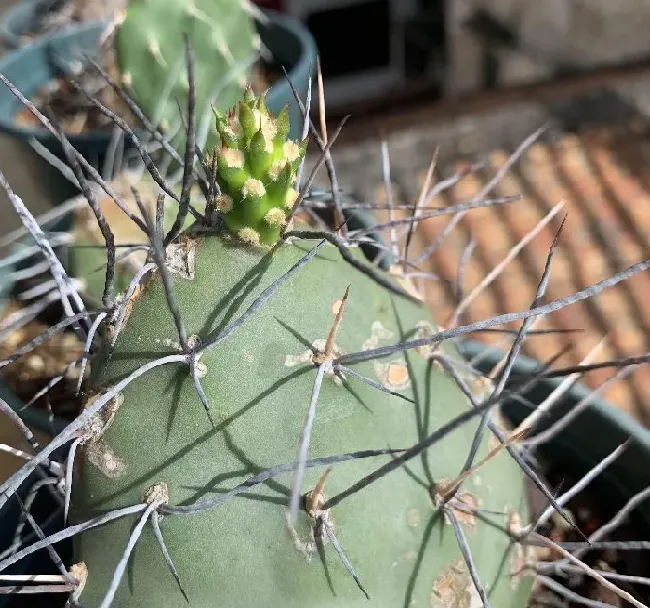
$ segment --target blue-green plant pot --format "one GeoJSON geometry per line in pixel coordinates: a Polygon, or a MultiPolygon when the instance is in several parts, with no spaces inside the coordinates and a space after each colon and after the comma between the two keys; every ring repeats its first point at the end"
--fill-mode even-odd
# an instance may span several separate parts
{"type": "MultiPolygon", "coordinates": [[[[550,441],[539,446],[539,457],[573,478],[578,479],[630,437],[631,443],[627,450],[596,479],[590,485],[603,503],[617,510],[635,494],[650,486],[650,470],[646,465],[650,460],[650,432],[625,412],[595,394],[586,409],[572,420],[568,426],[550,441]]],[[[539,423],[538,430],[542,432],[566,414],[592,391],[582,384],[575,384],[539,423]]],[[[468,360],[481,353],[482,359],[476,367],[486,374],[503,358],[504,352],[492,348],[486,353],[486,345],[473,341],[459,342],[460,351],[468,360]]],[[[541,364],[527,357],[519,356],[507,387],[513,389],[530,379],[541,364]]],[[[533,406],[541,403],[560,383],[562,379],[544,379],[522,396],[533,406]]],[[[512,399],[504,404],[502,412],[515,425],[520,424],[531,411],[531,407],[518,400],[512,399]]],[[[633,519],[644,532],[644,538],[650,538],[650,501],[646,501],[634,512],[633,519]]]]}
{"type": "Polygon", "coordinates": [[[9,8],[4,10],[0,16],[0,41],[9,49],[15,49],[25,45],[25,41],[23,36],[31,30],[31,24],[33,24],[36,18],[36,11],[38,7],[38,2],[31,0],[19,2],[9,8]]]}
{"type": "Polygon", "coordinates": [[[7,300],[12,290],[14,282],[13,274],[14,270],[14,264],[0,265],[0,314],[2,313],[7,302],[7,300]]]}
{"type": "MultiPolygon", "coordinates": [[[[29,100],[38,89],[55,79],[71,72],[74,66],[85,61],[86,55],[98,59],[100,37],[105,26],[104,22],[89,22],[66,28],[37,39],[30,45],[12,51],[0,60],[0,70],[29,100]]],[[[315,68],[317,51],[315,41],[304,25],[295,19],[273,11],[266,11],[268,22],[258,25],[260,36],[265,46],[270,50],[275,62],[286,69],[292,82],[304,100],[306,95],[310,75],[315,68]]],[[[65,159],[60,143],[45,128],[30,128],[16,124],[16,115],[23,107],[7,87],[0,85],[0,131],[26,142],[34,138],[60,159],[65,159]]],[[[113,136],[109,130],[68,135],[69,142],[96,168],[101,169],[113,136]]],[[[292,129],[291,136],[298,139],[302,129],[302,115],[286,79],[282,76],[270,89],[267,99],[268,108],[277,113],[288,103],[290,107],[292,129]]]]}
{"type": "Polygon", "coordinates": [[[25,35],[33,31],[38,18],[42,11],[46,10],[46,5],[52,3],[47,0],[22,0],[2,12],[0,16],[0,40],[8,49],[15,49],[28,45],[29,41],[25,39],[25,35]]]}

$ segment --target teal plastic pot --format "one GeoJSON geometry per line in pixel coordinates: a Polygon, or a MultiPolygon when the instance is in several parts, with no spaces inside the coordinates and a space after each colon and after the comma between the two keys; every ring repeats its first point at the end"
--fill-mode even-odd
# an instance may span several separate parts
{"type": "Polygon", "coordinates": [[[30,42],[23,37],[35,30],[39,19],[49,7],[53,5],[56,0],[22,0],[2,12],[0,16],[0,40],[8,49],[14,49],[26,46],[30,42]]]}
{"type": "Polygon", "coordinates": [[[30,31],[37,16],[36,12],[39,7],[39,2],[32,1],[19,2],[4,11],[0,17],[0,41],[9,49],[15,49],[25,45],[23,35],[30,31]]]}
{"type": "Polygon", "coordinates": [[[2,264],[0,267],[0,314],[1,314],[5,306],[14,284],[14,280],[13,276],[14,268],[14,264],[2,264]]]}
{"type": "MultiPolygon", "coordinates": [[[[102,22],[90,22],[83,25],[66,29],[37,39],[33,44],[15,50],[5,55],[0,61],[0,72],[23,93],[29,100],[38,89],[64,74],[72,72],[73,62],[88,55],[97,59],[99,35],[104,26],[102,22]]],[[[34,138],[60,159],[65,159],[62,148],[56,138],[44,128],[31,128],[16,124],[16,114],[24,108],[7,87],[0,83],[0,132],[8,134],[25,143],[34,138]]],[[[101,167],[111,136],[110,132],[70,135],[69,139],[75,148],[90,162],[97,167],[101,167]]]]}
{"type": "MultiPolygon", "coordinates": [[[[595,395],[586,409],[572,420],[564,430],[548,443],[539,446],[538,453],[540,460],[554,465],[572,478],[578,479],[627,439],[632,439],[629,448],[590,485],[597,493],[600,501],[609,508],[617,510],[635,494],[650,486],[650,470],[646,465],[650,460],[650,431],[642,426],[626,413],[595,395]]],[[[543,431],[565,415],[592,391],[584,385],[576,383],[539,423],[538,430],[543,431]]],[[[459,342],[459,350],[468,360],[479,354],[484,355],[477,368],[486,373],[505,356],[502,351],[491,349],[486,353],[486,345],[472,341],[459,342]]],[[[529,358],[519,356],[506,388],[513,389],[530,379],[533,373],[541,368],[541,364],[529,358]]],[[[560,383],[562,379],[545,379],[523,396],[532,404],[540,404],[560,383]]],[[[523,421],[533,408],[517,400],[508,400],[501,411],[515,426],[523,421]]],[[[634,512],[632,517],[643,532],[643,538],[650,538],[650,499],[641,504],[634,512]]]]}
{"type": "MultiPolygon", "coordinates": [[[[71,72],[74,65],[84,61],[85,54],[98,59],[99,39],[104,27],[104,22],[87,22],[39,38],[32,44],[12,51],[0,60],[0,70],[27,98],[31,98],[38,89],[60,76],[71,72]]],[[[300,95],[305,99],[310,72],[315,69],[317,52],[315,41],[304,25],[295,19],[274,11],[265,11],[269,22],[257,25],[264,44],[270,51],[278,67],[284,66],[300,95]]],[[[15,116],[23,107],[6,86],[0,85],[0,131],[23,141],[35,138],[60,159],[65,158],[61,147],[56,138],[43,128],[26,128],[16,124],[15,116]]],[[[73,146],[92,164],[101,170],[112,138],[111,131],[98,131],[81,134],[72,134],[68,137],[73,146]]],[[[299,138],[302,128],[301,114],[286,78],[282,77],[271,87],[267,99],[267,106],[274,112],[279,112],[286,103],[290,105],[292,137],[299,138]]]]}

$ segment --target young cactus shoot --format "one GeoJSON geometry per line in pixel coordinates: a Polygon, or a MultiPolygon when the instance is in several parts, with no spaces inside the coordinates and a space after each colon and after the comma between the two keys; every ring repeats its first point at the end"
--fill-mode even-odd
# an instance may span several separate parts
{"type": "Polygon", "coordinates": [[[272,245],[276,243],[297,200],[298,194],[296,187],[297,171],[306,151],[307,140],[301,143],[287,139],[290,127],[288,105],[275,118],[268,110],[264,101],[265,95],[255,96],[250,86],[242,99],[234,109],[226,114],[214,110],[221,146],[215,149],[217,170],[215,176],[221,192],[216,201],[217,208],[223,217],[229,230],[241,240],[254,245],[272,245]]]}

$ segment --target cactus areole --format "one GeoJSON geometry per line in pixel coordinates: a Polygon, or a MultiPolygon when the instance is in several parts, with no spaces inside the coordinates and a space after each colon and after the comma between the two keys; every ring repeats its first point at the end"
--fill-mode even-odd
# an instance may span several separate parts
{"type": "MultiPolygon", "coordinates": [[[[388,289],[343,259],[338,248],[327,244],[225,339],[203,349],[244,313],[259,296],[317,245],[318,241],[293,237],[277,242],[295,200],[296,168],[305,148],[286,139],[286,117],[270,117],[261,100],[248,93],[235,111],[215,117],[222,146],[216,150],[217,181],[221,189],[214,211],[227,226],[218,233],[188,231],[167,248],[167,267],[188,337],[188,348],[200,353],[193,377],[187,365],[161,365],[133,380],[109,405],[80,448],[80,465],[72,495],[72,524],[108,511],[157,499],[167,507],[212,503],[213,508],[187,513],[164,513],[156,520],[190,607],[325,608],[363,606],[477,607],[482,605],[459,546],[451,519],[437,508],[441,486],[461,472],[479,421],[475,417],[411,461],[327,509],[326,502],[400,453],[355,458],[330,466],[307,466],[300,487],[300,509],[294,526],[289,515],[295,466],[230,498],[227,492],[265,469],[296,462],[317,375],[323,377],[307,455],[308,460],[367,450],[408,448],[472,406],[452,378],[431,360],[431,347],[399,353],[337,369],[331,364],[338,357],[430,334],[436,327],[423,304],[388,289]],[[195,382],[200,382],[209,403],[212,425],[197,393],[195,382]]],[[[516,463],[504,451],[464,481],[450,505],[469,543],[478,574],[493,606],[519,608],[526,604],[532,580],[522,575],[523,549],[510,541],[503,528],[526,519],[522,476],[516,463]]],[[[96,364],[90,400],[146,363],[183,350],[159,274],[152,271],[129,303],[127,319],[103,365],[96,364]]],[[[111,605],[150,608],[186,606],[186,600],[162,553],[154,525],[146,523],[111,605]]],[[[141,511],[84,532],[76,541],[76,561],[85,563],[89,572],[79,602],[88,608],[101,605],[141,511]]],[[[489,385],[469,382],[474,393],[484,395],[489,385]]],[[[477,458],[483,457],[493,444],[487,436],[477,458]]],[[[351,251],[360,264],[368,264],[354,247],[351,251]]],[[[442,352],[456,358],[455,350],[443,344],[442,352]]]]}

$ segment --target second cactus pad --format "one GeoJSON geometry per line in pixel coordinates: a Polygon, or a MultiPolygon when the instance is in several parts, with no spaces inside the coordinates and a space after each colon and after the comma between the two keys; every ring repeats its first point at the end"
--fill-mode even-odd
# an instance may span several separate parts
{"type": "Polygon", "coordinates": [[[259,40],[254,25],[241,0],[130,0],[124,19],[115,34],[116,59],[124,84],[130,88],[138,105],[151,120],[160,120],[163,127],[174,129],[180,125],[178,103],[184,106],[187,98],[188,82],[183,37],[187,35],[194,53],[197,107],[197,119],[201,118],[212,104],[218,108],[229,108],[240,98],[247,78],[258,54],[259,40]]]}

